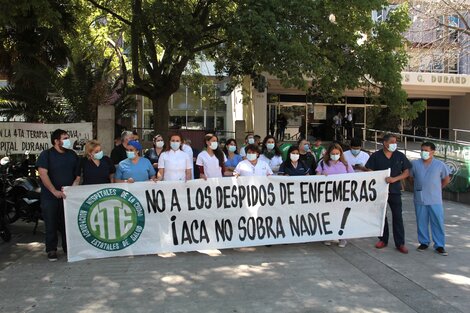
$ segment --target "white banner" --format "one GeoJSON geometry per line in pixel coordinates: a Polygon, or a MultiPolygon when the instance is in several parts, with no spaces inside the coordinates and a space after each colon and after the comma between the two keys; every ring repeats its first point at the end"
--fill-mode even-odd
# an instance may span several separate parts
{"type": "Polygon", "coordinates": [[[389,175],[389,170],[383,171],[336,175],[291,177],[283,176],[226,178],[179,182],[148,182],[66,187],[65,212],[69,261],[106,257],[242,247],[275,244],[294,243],[377,236],[382,235],[388,192],[388,186],[384,179],[389,175]]]}
{"type": "Polygon", "coordinates": [[[75,142],[77,142],[92,139],[92,123],[88,122],[82,123],[50,124],[33,123],[13,122],[0,122],[0,155],[19,154],[29,151],[33,154],[38,154],[52,146],[50,137],[52,132],[59,128],[67,131],[73,145],[76,146],[75,142]]]}

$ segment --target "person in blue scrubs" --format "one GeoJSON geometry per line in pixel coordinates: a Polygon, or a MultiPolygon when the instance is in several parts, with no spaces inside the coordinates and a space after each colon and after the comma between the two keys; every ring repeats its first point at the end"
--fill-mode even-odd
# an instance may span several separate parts
{"type": "Polygon", "coordinates": [[[429,225],[430,227],[435,251],[441,255],[448,255],[445,248],[444,210],[442,200],[442,190],[450,181],[449,171],[446,165],[441,161],[434,158],[434,153],[436,148],[434,144],[430,142],[424,142],[421,146],[421,159],[412,161],[412,167],[410,173],[410,178],[413,182],[414,190],[414,201],[417,224],[418,240],[420,244],[417,250],[422,251],[426,250],[429,246],[431,241],[429,234],[429,225]]]}
{"type": "Polygon", "coordinates": [[[137,141],[133,140],[128,142],[126,150],[127,159],[120,162],[116,172],[115,179],[116,183],[122,182],[131,183],[141,181],[146,181],[151,180],[155,181],[156,172],[150,161],[146,158],[143,158],[139,155],[142,150],[142,145],[137,141]]]}
{"type": "MultiPolygon", "coordinates": [[[[392,215],[392,226],[395,245],[398,251],[407,255],[408,251],[405,245],[405,233],[402,215],[401,181],[409,177],[409,172],[412,165],[403,153],[397,150],[397,137],[393,134],[385,134],[383,137],[383,149],[377,151],[372,154],[364,167],[370,170],[383,170],[390,169],[390,177],[386,177],[386,181],[389,185],[388,203],[390,207],[392,215]]],[[[379,239],[375,246],[378,249],[383,249],[388,245],[389,235],[388,219],[385,216],[383,234],[379,239]]]]}
{"type": "Polygon", "coordinates": [[[229,177],[233,176],[233,172],[236,167],[243,159],[241,155],[239,154],[237,144],[235,139],[232,138],[227,140],[224,148],[223,151],[225,154],[227,159],[225,163],[225,171],[224,176],[228,176],[229,177]]]}

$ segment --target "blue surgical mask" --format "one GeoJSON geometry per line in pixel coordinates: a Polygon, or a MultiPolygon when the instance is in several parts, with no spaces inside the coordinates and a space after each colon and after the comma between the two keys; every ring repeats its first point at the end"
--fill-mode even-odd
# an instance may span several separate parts
{"type": "Polygon", "coordinates": [[[350,150],[352,155],[355,156],[360,155],[358,154],[362,151],[359,149],[352,149],[350,150]]]}
{"type": "Polygon", "coordinates": [[[179,142],[171,142],[170,145],[171,149],[175,150],[175,151],[179,149],[180,149],[181,143],[179,142]]]}
{"type": "Polygon", "coordinates": [[[268,150],[270,150],[274,149],[275,145],[274,143],[267,143],[266,146],[268,150]]]}
{"type": "Polygon", "coordinates": [[[134,159],[136,155],[134,151],[126,151],[127,158],[130,159],[134,159]]]}
{"type": "Polygon", "coordinates": [[[101,160],[104,154],[103,151],[102,151],[95,153],[93,156],[93,158],[97,160],[101,160]]]}
{"type": "Polygon", "coordinates": [[[72,145],[71,146],[71,142],[70,139],[63,139],[62,142],[62,147],[66,149],[70,149],[72,145]]]}
{"type": "Polygon", "coordinates": [[[426,151],[421,151],[421,158],[424,160],[428,160],[430,157],[430,152],[426,151]]]}
{"type": "Polygon", "coordinates": [[[304,146],[304,150],[308,152],[310,149],[310,145],[309,144],[305,144],[304,146]]]}
{"type": "Polygon", "coordinates": [[[233,152],[235,152],[237,148],[237,147],[233,145],[229,145],[228,147],[228,151],[233,152]]]}
{"type": "Polygon", "coordinates": [[[397,148],[397,144],[395,143],[391,144],[390,143],[388,149],[390,152],[394,152],[397,148]]]}
{"type": "Polygon", "coordinates": [[[155,146],[158,148],[162,148],[164,145],[164,141],[156,141],[155,146]]]}
{"type": "Polygon", "coordinates": [[[255,142],[254,138],[248,138],[248,144],[254,144],[255,142]]]}

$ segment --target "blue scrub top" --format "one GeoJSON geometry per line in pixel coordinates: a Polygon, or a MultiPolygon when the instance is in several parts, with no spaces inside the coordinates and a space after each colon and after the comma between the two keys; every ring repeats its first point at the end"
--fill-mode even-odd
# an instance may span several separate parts
{"type": "Polygon", "coordinates": [[[225,166],[227,167],[231,167],[235,168],[238,164],[239,163],[243,160],[242,156],[241,156],[238,154],[234,154],[234,157],[231,159],[230,159],[227,154],[227,161],[225,162],[225,166]]]}
{"type": "Polygon", "coordinates": [[[429,205],[442,204],[442,191],[441,182],[445,177],[449,176],[449,170],[445,164],[441,161],[433,158],[432,162],[426,166],[423,160],[420,159],[412,161],[412,169],[410,170],[410,174],[414,179],[414,203],[421,205],[429,205]]]}
{"type": "Polygon", "coordinates": [[[116,172],[115,179],[125,180],[131,178],[132,178],[136,181],[146,181],[156,174],[156,172],[149,160],[145,158],[140,157],[137,164],[132,163],[131,159],[126,159],[120,162],[116,172]]]}

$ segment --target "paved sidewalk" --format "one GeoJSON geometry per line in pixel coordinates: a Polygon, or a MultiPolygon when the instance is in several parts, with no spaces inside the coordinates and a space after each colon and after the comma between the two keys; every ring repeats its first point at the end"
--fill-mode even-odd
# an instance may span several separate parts
{"type": "Polygon", "coordinates": [[[405,193],[404,198],[404,217],[409,255],[402,255],[390,245],[381,251],[374,248],[375,238],[351,240],[346,248],[327,247],[320,243],[314,243],[213,251],[105,259],[66,263],[64,256],[56,263],[47,262],[42,241],[43,224],[38,235],[31,235],[32,224],[13,224],[14,239],[9,243],[0,243],[0,312],[228,312],[232,313],[251,312],[401,312],[470,312],[470,206],[452,202],[445,202],[449,257],[442,257],[431,250],[417,253],[416,230],[411,194],[405,193]]]}

